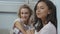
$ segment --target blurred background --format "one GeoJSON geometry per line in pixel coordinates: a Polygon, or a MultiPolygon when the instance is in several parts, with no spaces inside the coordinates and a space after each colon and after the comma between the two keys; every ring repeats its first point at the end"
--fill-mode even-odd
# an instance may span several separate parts
{"type": "MultiPolygon", "coordinates": [[[[38,0],[0,0],[0,34],[10,34],[10,30],[11,30],[14,23],[14,21],[18,16],[17,15],[18,10],[19,12],[19,7],[24,4],[27,4],[31,7],[32,11],[35,5],[38,0]]],[[[60,3],[59,5],[60,1],[59,3],[60,0],[50,0],[56,5],[57,9],[57,14],[58,26],[58,34],[60,33],[60,26],[59,28],[60,24],[60,3]]]]}

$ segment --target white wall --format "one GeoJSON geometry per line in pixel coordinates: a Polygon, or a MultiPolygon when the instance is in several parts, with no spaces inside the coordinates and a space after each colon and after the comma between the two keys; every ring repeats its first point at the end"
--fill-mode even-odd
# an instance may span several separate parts
{"type": "Polygon", "coordinates": [[[10,31],[13,25],[14,21],[17,17],[17,14],[15,13],[0,13],[0,34],[9,34],[10,31]]]}
{"type": "Polygon", "coordinates": [[[58,34],[60,34],[60,0],[56,0],[57,11],[57,15],[58,23],[58,34]]]}

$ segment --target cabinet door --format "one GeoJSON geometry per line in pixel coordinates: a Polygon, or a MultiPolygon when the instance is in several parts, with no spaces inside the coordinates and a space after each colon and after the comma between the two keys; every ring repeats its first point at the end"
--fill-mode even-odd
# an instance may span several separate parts
{"type": "Polygon", "coordinates": [[[17,12],[19,8],[21,5],[26,3],[26,1],[24,0],[0,0],[0,12],[17,12]]]}
{"type": "Polygon", "coordinates": [[[38,0],[28,0],[30,5],[33,10],[38,0]]]}
{"type": "Polygon", "coordinates": [[[1,1],[8,1],[19,2],[25,2],[25,0],[0,0],[1,1]]]}

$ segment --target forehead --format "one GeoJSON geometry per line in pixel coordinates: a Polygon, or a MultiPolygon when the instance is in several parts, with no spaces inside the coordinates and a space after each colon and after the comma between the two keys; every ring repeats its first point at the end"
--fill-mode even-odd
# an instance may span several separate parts
{"type": "Polygon", "coordinates": [[[48,7],[46,3],[42,1],[38,3],[37,6],[38,7],[43,6],[44,7],[48,7]]]}
{"type": "Polygon", "coordinates": [[[23,8],[22,7],[21,12],[29,12],[29,9],[27,8],[23,8]]]}

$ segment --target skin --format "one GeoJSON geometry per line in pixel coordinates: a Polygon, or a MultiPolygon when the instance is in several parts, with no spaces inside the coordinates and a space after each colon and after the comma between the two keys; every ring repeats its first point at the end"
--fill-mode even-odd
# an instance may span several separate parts
{"type": "Polygon", "coordinates": [[[25,23],[26,21],[27,23],[27,21],[29,18],[30,14],[28,9],[26,8],[22,8],[21,11],[21,17],[25,23]]]}
{"type": "Polygon", "coordinates": [[[42,2],[40,2],[37,4],[37,8],[36,13],[37,17],[42,19],[43,26],[46,25],[47,21],[46,18],[49,13],[50,15],[50,9],[49,11],[47,4],[46,6],[46,2],[45,4],[42,0],[42,2]]]}

